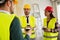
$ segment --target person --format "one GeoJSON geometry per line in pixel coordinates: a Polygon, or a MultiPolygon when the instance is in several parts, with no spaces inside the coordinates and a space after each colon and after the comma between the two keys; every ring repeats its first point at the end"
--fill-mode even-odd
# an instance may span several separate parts
{"type": "Polygon", "coordinates": [[[25,4],[23,10],[24,8],[24,12],[25,16],[20,16],[20,20],[22,28],[23,33],[23,37],[25,34],[24,30],[29,24],[32,29],[32,33],[30,37],[31,40],[35,40],[36,35],[35,34],[35,29],[34,31],[35,27],[35,17],[31,15],[30,14],[31,8],[30,4],[25,4]]]}
{"type": "Polygon", "coordinates": [[[29,34],[31,34],[31,30],[27,33],[26,34],[25,38],[23,38],[23,37],[20,24],[18,17],[17,18],[14,14],[10,14],[13,13],[13,8],[15,7],[12,7],[16,4],[17,0],[0,0],[0,40],[30,40],[29,34]]]}
{"type": "Polygon", "coordinates": [[[48,18],[44,18],[43,28],[44,32],[44,35],[43,40],[57,40],[58,34],[58,28],[57,24],[58,26],[57,18],[53,16],[53,7],[49,6],[48,5],[45,9],[45,16],[48,18]]]}

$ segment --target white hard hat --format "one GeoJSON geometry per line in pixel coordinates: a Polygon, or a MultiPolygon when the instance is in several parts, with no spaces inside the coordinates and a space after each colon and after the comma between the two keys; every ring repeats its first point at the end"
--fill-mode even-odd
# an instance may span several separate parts
{"type": "Polygon", "coordinates": [[[4,3],[6,1],[4,0],[0,0],[0,4],[4,3]]]}

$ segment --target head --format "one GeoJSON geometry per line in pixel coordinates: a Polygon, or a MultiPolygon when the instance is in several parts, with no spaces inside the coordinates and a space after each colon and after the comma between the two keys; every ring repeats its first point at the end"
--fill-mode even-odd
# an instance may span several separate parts
{"type": "Polygon", "coordinates": [[[24,11],[25,15],[29,15],[30,13],[31,8],[29,4],[25,4],[24,7],[24,11]]]}
{"type": "Polygon", "coordinates": [[[16,0],[0,0],[0,10],[5,10],[11,13],[13,13],[14,6],[16,2],[16,0]]]}
{"type": "Polygon", "coordinates": [[[45,16],[50,17],[54,17],[53,14],[53,8],[51,6],[47,6],[45,9],[45,16]]]}

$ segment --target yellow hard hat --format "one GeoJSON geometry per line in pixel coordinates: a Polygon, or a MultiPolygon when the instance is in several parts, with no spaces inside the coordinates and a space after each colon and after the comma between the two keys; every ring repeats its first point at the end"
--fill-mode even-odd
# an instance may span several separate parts
{"type": "Polygon", "coordinates": [[[24,7],[25,8],[31,9],[31,8],[30,4],[25,4],[24,7]]]}
{"type": "Polygon", "coordinates": [[[18,0],[13,0],[14,4],[17,4],[18,2],[18,0]]]}

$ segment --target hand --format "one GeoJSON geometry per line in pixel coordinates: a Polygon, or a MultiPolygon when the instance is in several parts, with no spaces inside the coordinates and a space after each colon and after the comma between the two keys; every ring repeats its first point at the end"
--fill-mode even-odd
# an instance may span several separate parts
{"type": "Polygon", "coordinates": [[[26,35],[27,34],[30,36],[32,33],[32,29],[28,30],[30,31],[26,31],[26,35]]]}
{"type": "Polygon", "coordinates": [[[48,29],[47,28],[47,32],[50,32],[52,30],[48,29]]]}
{"type": "Polygon", "coordinates": [[[46,27],[44,31],[46,32],[50,32],[51,30],[47,28],[46,27]]]}

